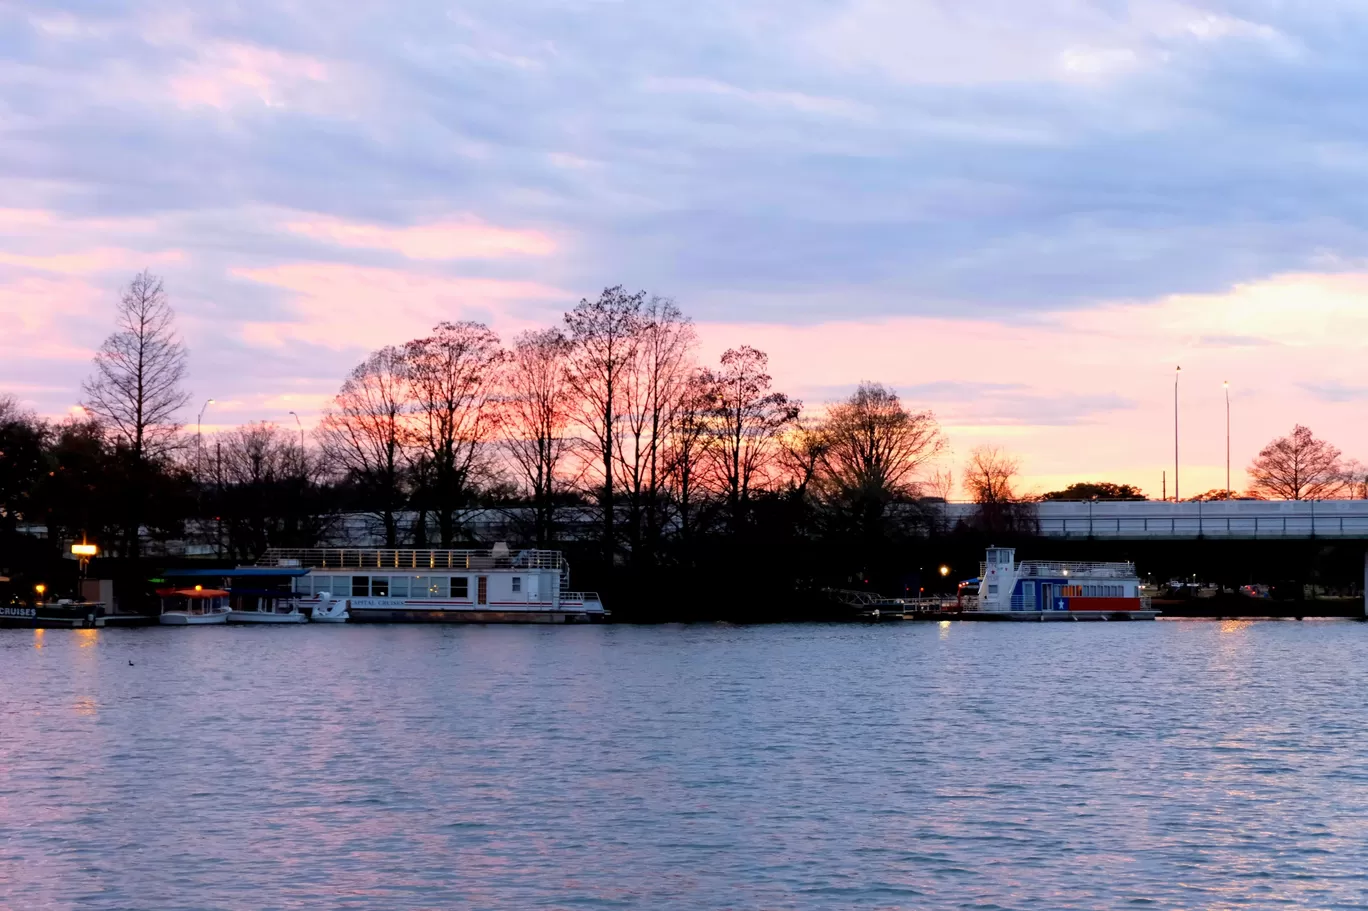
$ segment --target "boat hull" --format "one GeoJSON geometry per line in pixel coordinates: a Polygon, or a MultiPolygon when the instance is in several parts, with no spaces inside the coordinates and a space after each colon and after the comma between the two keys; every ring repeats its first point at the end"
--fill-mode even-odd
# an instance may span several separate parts
{"type": "Polygon", "coordinates": [[[464,609],[378,608],[360,608],[353,606],[349,610],[351,622],[444,623],[458,623],[560,624],[594,622],[594,616],[582,610],[510,610],[464,609]]]}
{"type": "Polygon", "coordinates": [[[228,611],[216,613],[194,614],[179,612],[168,612],[160,615],[160,625],[221,625],[227,623],[228,611]]]}
{"type": "Polygon", "coordinates": [[[234,611],[228,613],[227,622],[231,624],[301,624],[307,622],[308,618],[304,613],[276,613],[261,611],[234,611]]]}
{"type": "Polygon", "coordinates": [[[16,606],[5,606],[0,609],[0,628],[39,629],[63,629],[102,628],[105,624],[105,617],[97,610],[46,605],[40,608],[16,606]]]}

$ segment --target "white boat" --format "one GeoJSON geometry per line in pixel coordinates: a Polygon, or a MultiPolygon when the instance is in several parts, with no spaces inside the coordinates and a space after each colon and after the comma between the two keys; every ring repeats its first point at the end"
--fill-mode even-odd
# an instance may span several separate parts
{"type": "Polygon", "coordinates": [[[158,593],[161,597],[161,611],[159,621],[162,625],[213,625],[226,623],[230,610],[228,604],[229,592],[219,589],[205,589],[198,586],[192,589],[169,589],[158,593]]]}
{"type": "Polygon", "coordinates": [[[316,603],[306,601],[306,605],[311,607],[310,617],[311,622],[322,623],[345,623],[350,619],[348,609],[350,600],[343,598],[335,597],[329,592],[324,591],[315,595],[316,603]]]}
{"type": "Polygon", "coordinates": [[[291,599],[283,601],[274,600],[255,609],[233,609],[228,613],[227,622],[231,624],[301,624],[307,622],[309,618],[299,607],[297,600],[291,599]]]}
{"type": "Polygon", "coordinates": [[[1158,615],[1141,591],[1141,584],[1133,563],[1106,563],[1039,561],[1016,561],[1014,548],[988,548],[981,570],[977,595],[966,601],[964,608],[986,619],[1033,620],[1086,620],[1153,619],[1158,615]]]}
{"type": "MultiPolygon", "coordinates": [[[[503,543],[486,550],[431,550],[324,548],[268,550],[261,560],[261,573],[270,568],[291,570],[293,591],[298,598],[323,597],[346,599],[346,613],[352,622],[545,623],[599,622],[609,615],[596,593],[567,591],[568,565],[560,552],[545,550],[512,551],[503,543]]],[[[323,619],[315,609],[314,620],[323,619]]]]}

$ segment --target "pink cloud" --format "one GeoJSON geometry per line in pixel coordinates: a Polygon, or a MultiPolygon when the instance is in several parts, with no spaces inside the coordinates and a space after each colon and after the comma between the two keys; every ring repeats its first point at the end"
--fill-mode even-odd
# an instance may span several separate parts
{"type": "Polygon", "coordinates": [[[182,107],[207,106],[223,110],[246,102],[276,108],[300,102],[311,87],[329,81],[329,67],[315,58],[242,44],[220,44],[211,47],[169,81],[169,94],[182,107]]]}
{"type": "Polygon", "coordinates": [[[273,267],[233,269],[232,275],[293,292],[294,319],[278,322],[245,322],[238,328],[243,339],[252,344],[278,348],[291,341],[304,341],[339,348],[367,350],[421,336],[440,320],[486,319],[515,303],[572,299],[569,293],[539,283],[479,278],[452,278],[419,274],[400,270],[325,263],[296,263],[273,267]]]}
{"type": "Polygon", "coordinates": [[[413,260],[438,260],[480,258],[495,258],[512,255],[546,256],[554,252],[557,246],[552,238],[539,231],[500,228],[470,217],[402,228],[394,228],[321,216],[288,222],[286,228],[294,233],[346,247],[390,250],[413,260]]]}

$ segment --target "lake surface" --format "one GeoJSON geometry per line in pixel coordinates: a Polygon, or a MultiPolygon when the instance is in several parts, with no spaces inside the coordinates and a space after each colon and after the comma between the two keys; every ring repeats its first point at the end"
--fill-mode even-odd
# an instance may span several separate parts
{"type": "Polygon", "coordinates": [[[1342,621],[725,627],[430,627],[174,628],[0,633],[0,907],[28,909],[138,909],[452,908],[833,909],[1363,908],[1368,889],[1368,625],[1342,621]]]}

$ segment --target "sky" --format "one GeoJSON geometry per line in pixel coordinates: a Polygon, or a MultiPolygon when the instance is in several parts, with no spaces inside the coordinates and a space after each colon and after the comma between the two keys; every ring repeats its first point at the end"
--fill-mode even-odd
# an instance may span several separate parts
{"type": "Polygon", "coordinates": [[[419,336],[441,319],[484,320],[504,336],[555,322],[580,299],[614,283],[672,297],[697,321],[705,361],[742,342],[768,351],[776,385],[816,410],[866,380],[883,382],[942,421],[956,467],[976,444],[998,444],[1021,457],[1025,488],[1042,492],[1081,479],[1134,483],[1155,497],[1173,468],[1175,367],[1181,365],[1178,413],[1182,495],[1225,485],[1225,381],[1229,380],[1234,487],[1260,446],[1300,423],[1368,462],[1368,117],[1368,6],[1357,0],[689,0],[462,0],[456,3],[289,0],[188,4],[148,0],[0,1],[0,389],[47,416],[71,411],[122,286],[143,267],[163,275],[190,355],[191,427],[206,398],[205,431],[256,420],[311,424],[350,368],[374,348],[419,336]]]}

